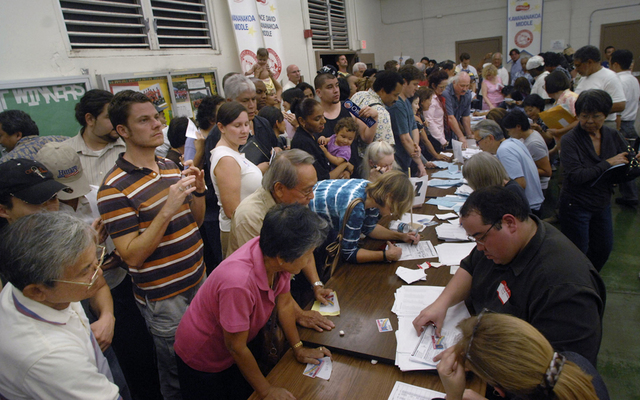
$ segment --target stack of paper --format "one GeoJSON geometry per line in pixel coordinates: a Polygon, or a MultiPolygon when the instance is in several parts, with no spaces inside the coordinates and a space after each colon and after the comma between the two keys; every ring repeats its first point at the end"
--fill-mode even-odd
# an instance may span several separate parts
{"type": "Polygon", "coordinates": [[[473,189],[469,186],[466,184],[464,184],[458,188],[457,189],[455,193],[456,195],[465,196],[469,196],[472,192],[473,194],[473,189]]]}
{"type": "Polygon", "coordinates": [[[432,390],[408,384],[403,382],[397,381],[388,399],[389,400],[431,400],[435,398],[444,398],[447,394],[432,390]]]}
{"type": "Polygon", "coordinates": [[[462,173],[461,171],[457,171],[445,170],[443,171],[439,171],[431,175],[432,178],[457,179],[461,179],[463,178],[462,173]]]}
{"type": "Polygon", "coordinates": [[[419,224],[423,226],[419,230],[421,233],[426,227],[439,224],[433,221],[434,215],[416,214],[411,215],[410,213],[405,213],[399,220],[405,223],[410,224],[412,219],[414,224],[419,224]]]}
{"type": "Polygon", "coordinates": [[[411,269],[403,267],[398,267],[395,274],[409,284],[413,283],[419,280],[426,280],[426,275],[424,269],[411,269]]]}
{"type": "Polygon", "coordinates": [[[457,168],[456,164],[444,161],[432,161],[432,162],[435,166],[439,168],[448,169],[452,166],[456,166],[457,168]]]}
{"type": "Polygon", "coordinates": [[[463,179],[451,179],[447,180],[441,179],[430,179],[428,183],[428,186],[432,187],[447,188],[459,185],[463,183],[463,179]]]}
{"type": "Polygon", "coordinates": [[[475,242],[470,242],[466,243],[445,243],[435,246],[437,252],[439,257],[439,261],[444,265],[455,266],[460,265],[461,260],[468,256],[473,249],[476,245],[475,242]]]}
{"type": "MultiPolygon", "coordinates": [[[[396,363],[402,371],[435,369],[435,363],[428,364],[423,362],[416,361],[411,359],[412,354],[416,355],[416,349],[420,342],[420,337],[413,326],[412,322],[424,308],[433,303],[443,291],[445,287],[427,286],[402,286],[397,290],[395,295],[396,299],[393,306],[392,310],[398,317],[398,329],[396,332],[397,346],[396,355],[396,363]]],[[[459,332],[456,327],[459,321],[460,321],[470,316],[463,302],[449,308],[442,330],[446,332],[455,332],[454,335],[459,332]]]]}
{"type": "Polygon", "coordinates": [[[312,310],[317,311],[324,316],[340,316],[340,308],[338,300],[337,293],[332,291],[327,299],[329,303],[325,305],[316,300],[312,306],[312,310]]]}
{"type": "Polygon", "coordinates": [[[466,232],[463,227],[458,224],[442,224],[436,227],[436,232],[439,239],[446,241],[469,241],[468,236],[466,232]]]}
{"type": "Polygon", "coordinates": [[[469,159],[470,158],[474,155],[479,153],[483,151],[480,149],[466,148],[468,149],[463,150],[462,153],[465,160],[469,159]]]}
{"type": "Polygon", "coordinates": [[[402,248],[402,254],[399,260],[400,261],[423,259],[437,258],[438,256],[432,243],[428,240],[419,241],[416,245],[408,243],[397,243],[396,246],[402,248]]]}

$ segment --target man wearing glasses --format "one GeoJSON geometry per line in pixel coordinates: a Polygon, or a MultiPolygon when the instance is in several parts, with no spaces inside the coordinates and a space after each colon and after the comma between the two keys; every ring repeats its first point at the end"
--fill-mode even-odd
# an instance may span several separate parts
{"type": "Polygon", "coordinates": [[[0,296],[0,397],[13,399],[50,398],[122,399],[108,364],[101,351],[80,302],[95,295],[105,284],[100,268],[104,258],[104,248],[95,246],[95,231],[79,218],[63,213],[47,213],[24,216],[6,228],[0,241],[0,273],[7,282],[0,296]]]}
{"type": "MultiPolygon", "coordinates": [[[[308,205],[314,196],[313,188],[317,182],[317,175],[313,166],[314,158],[304,151],[297,149],[280,152],[273,160],[262,181],[262,187],[242,201],[237,208],[231,223],[228,252],[227,257],[247,242],[253,238],[259,236],[265,216],[270,209],[277,204],[297,204],[308,205]]],[[[312,285],[314,298],[322,303],[326,302],[325,296],[331,294],[331,289],[326,289],[317,272],[315,262],[302,269],[306,280],[301,278],[292,281],[292,295],[297,291],[308,291],[310,283],[312,285]]],[[[332,322],[314,311],[303,311],[296,302],[296,320],[299,325],[319,330],[330,330],[335,326],[332,322]]]]}
{"type": "Polygon", "coordinates": [[[419,334],[425,325],[434,324],[438,335],[449,307],[467,299],[477,313],[484,308],[497,312],[510,314],[529,322],[543,334],[557,351],[571,351],[579,353],[595,365],[602,335],[601,325],[606,293],[603,281],[584,254],[554,227],[529,214],[529,208],[520,197],[502,187],[487,187],[474,192],[465,203],[461,210],[461,223],[470,238],[476,241],[477,246],[461,263],[460,268],[435,302],[423,310],[413,323],[419,334]]]}

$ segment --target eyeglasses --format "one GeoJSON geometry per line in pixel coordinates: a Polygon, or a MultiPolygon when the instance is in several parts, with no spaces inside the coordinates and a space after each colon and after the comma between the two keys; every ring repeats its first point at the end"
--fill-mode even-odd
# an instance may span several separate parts
{"type": "Polygon", "coordinates": [[[313,196],[313,188],[303,191],[298,189],[294,187],[294,189],[306,198],[314,197],[313,196]]]}
{"type": "Polygon", "coordinates": [[[606,118],[606,115],[600,112],[596,112],[598,113],[582,113],[578,115],[578,119],[585,121],[587,121],[590,119],[597,121],[606,118]]]}
{"type": "Polygon", "coordinates": [[[70,281],[54,279],[53,281],[57,282],[73,284],[87,286],[87,291],[94,285],[98,278],[98,273],[101,268],[103,264],[106,253],[106,247],[99,245],[96,248],[96,254],[98,262],[95,268],[95,271],[91,278],[89,283],[83,282],[70,281]]]}
{"type": "Polygon", "coordinates": [[[479,244],[484,245],[486,236],[488,235],[489,231],[494,228],[497,224],[501,222],[501,220],[497,220],[499,221],[494,222],[490,227],[480,238],[476,238],[472,235],[468,235],[468,240],[473,241],[479,244]]]}
{"type": "Polygon", "coordinates": [[[490,136],[492,135],[486,135],[488,136],[480,137],[482,138],[476,141],[476,145],[477,145],[484,140],[490,136]]]}
{"type": "MultiPolygon", "coordinates": [[[[481,320],[484,315],[488,313],[494,313],[490,310],[488,308],[484,308],[477,316],[476,322],[473,328],[472,333],[466,348],[465,355],[465,359],[469,361],[473,366],[483,374],[484,374],[486,378],[490,378],[490,375],[482,368],[478,366],[470,356],[470,352],[474,337],[475,337],[481,320]]],[[[488,380],[491,381],[491,379],[488,380]]]]}

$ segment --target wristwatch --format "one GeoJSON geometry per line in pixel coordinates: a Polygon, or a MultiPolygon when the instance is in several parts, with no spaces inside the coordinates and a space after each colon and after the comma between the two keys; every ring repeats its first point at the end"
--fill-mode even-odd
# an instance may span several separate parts
{"type": "Polygon", "coordinates": [[[314,288],[317,287],[324,287],[324,283],[321,281],[317,281],[313,283],[314,288]]]}

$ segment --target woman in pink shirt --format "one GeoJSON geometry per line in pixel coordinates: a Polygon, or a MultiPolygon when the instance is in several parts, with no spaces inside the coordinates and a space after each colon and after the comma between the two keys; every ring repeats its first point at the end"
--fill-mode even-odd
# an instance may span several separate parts
{"type": "Polygon", "coordinates": [[[497,75],[497,70],[495,66],[490,64],[483,68],[482,73],[483,79],[481,91],[483,98],[483,110],[489,110],[494,108],[504,100],[504,96],[502,94],[503,83],[497,75]]]}
{"type": "Polygon", "coordinates": [[[259,237],[252,239],[224,260],[212,273],[199,290],[183,317],[177,330],[174,348],[176,355],[181,391],[184,399],[247,399],[255,390],[261,398],[294,398],[286,389],[272,386],[265,378],[248,346],[255,338],[273,314],[277,315],[279,323],[299,363],[319,364],[318,359],[332,354],[324,347],[313,349],[302,346],[296,326],[294,311],[294,301],[290,293],[291,274],[298,274],[304,266],[313,261],[313,250],[324,242],[328,229],[328,224],[305,206],[294,204],[290,205],[277,205],[266,214],[259,237]]]}

